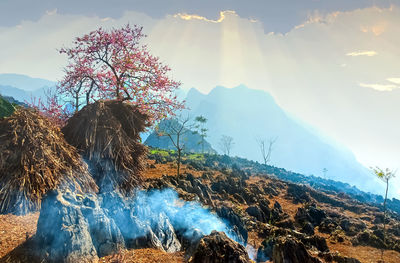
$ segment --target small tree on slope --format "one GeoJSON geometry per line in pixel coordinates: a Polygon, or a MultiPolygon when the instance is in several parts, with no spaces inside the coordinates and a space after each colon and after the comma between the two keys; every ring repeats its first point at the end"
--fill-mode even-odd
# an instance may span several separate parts
{"type": "Polygon", "coordinates": [[[164,122],[157,126],[155,132],[160,136],[167,136],[170,140],[177,151],[177,175],[179,178],[180,172],[181,160],[182,154],[185,149],[185,142],[183,139],[184,135],[189,132],[193,125],[190,125],[189,122],[190,121],[189,117],[179,117],[177,118],[168,120],[167,122],[164,122]]]}
{"type": "MultiPolygon", "coordinates": [[[[371,168],[377,177],[382,180],[386,183],[386,187],[385,196],[383,207],[384,211],[384,217],[383,222],[384,226],[383,231],[383,242],[385,245],[386,241],[386,219],[387,215],[386,208],[387,198],[389,186],[389,183],[390,179],[394,178],[396,172],[391,170],[387,168],[384,170],[378,167],[374,167],[376,168],[371,168]]],[[[382,250],[382,254],[381,256],[383,262],[383,248],[382,250]]]]}
{"type": "Polygon", "coordinates": [[[200,115],[199,117],[198,115],[195,119],[196,124],[195,127],[198,130],[194,133],[198,133],[201,138],[199,144],[201,144],[201,153],[204,153],[204,149],[205,139],[207,137],[207,133],[208,129],[204,127],[207,121],[207,120],[204,116],[200,115]]]}
{"type": "Polygon", "coordinates": [[[224,154],[228,156],[230,156],[231,149],[233,148],[234,144],[233,138],[231,136],[223,135],[222,134],[219,144],[219,146],[223,153],[224,154]]]}

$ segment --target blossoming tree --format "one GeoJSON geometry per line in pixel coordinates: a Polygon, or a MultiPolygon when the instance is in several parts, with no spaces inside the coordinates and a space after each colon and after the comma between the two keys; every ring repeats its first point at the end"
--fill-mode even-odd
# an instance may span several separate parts
{"type": "Polygon", "coordinates": [[[59,52],[68,56],[69,63],[65,69],[65,75],[59,84],[59,89],[70,101],[76,112],[84,104],[88,104],[99,99],[114,99],[128,102],[137,105],[138,109],[150,115],[153,120],[157,120],[173,114],[175,110],[183,108],[183,103],[178,100],[175,93],[180,84],[169,77],[170,68],[160,62],[159,58],[150,54],[147,47],[139,43],[144,36],[142,28],[135,25],[132,28],[129,24],[121,28],[109,30],[100,28],[74,40],[72,48],[62,48],[59,52]]]}

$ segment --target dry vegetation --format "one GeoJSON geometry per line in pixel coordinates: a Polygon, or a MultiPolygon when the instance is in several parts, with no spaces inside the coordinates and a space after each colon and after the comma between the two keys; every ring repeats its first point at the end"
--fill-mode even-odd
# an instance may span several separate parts
{"type": "Polygon", "coordinates": [[[177,263],[184,262],[183,252],[173,253],[168,253],[155,249],[138,249],[136,250],[126,250],[122,251],[117,255],[113,255],[105,257],[100,259],[99,263],[156,263],[160,262],[167,263],[177,263]]]}
{"type": "Polygon", "coordinates": [[[149,124],[147,121],[148,117],[137,110],[135,106],[118,101],[98,101],[85,107],[68,120],[67,125],[61,130],[64,134],[66,141],[77,148],[93,168],[92,174],[101,189],[102,183],[111,184],[123,191],[129,191],[141,183],[141,173],[144,168],[147,148],[140,141],[140,134],[149,124]]]}
{"type": "Polygon", "coordinates": [[[13,215],[12,214],[0,215],[0,258],[1,258],[21,244],[26,241],[26,239],[30,237],[36,233],[37,220],[39,216],[39,212],[36,212],[21,216],[13,215]]]}
{"type": "Polygon", "coordinates": [[[97,191],[97,186],[88,171],[88,167],[82,160],[76,149],[65,141],[62,134],[58,128],[46,118],[42,117],[37,111],[21,108],[11,116],[0,120],[0,174],[2,175],[0,179],[0,213],[19,213],[23,214],[37,209],[40,205],[41,197],[49,190],[60,186],[75,189],[79,192],[84,192],[97,191]]]}

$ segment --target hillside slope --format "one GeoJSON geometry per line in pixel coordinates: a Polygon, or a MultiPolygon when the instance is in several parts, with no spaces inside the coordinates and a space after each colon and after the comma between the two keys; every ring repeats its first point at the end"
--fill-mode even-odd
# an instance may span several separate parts
{"type": "MultiPolygon", "coordinates": [[[[258,262],[282,262],[280,255],[289,256],[301,256],[305,261],[298,260],[289,262],[337,262],[368,263],[380,260],[382,243],[381,235],[382,223],[382,213],[379,208],[358,201],[347,195],[332,191],[321,191],[306,185],[298,184],[279,179],[257,168],[257,164],[238,159],[224,156],[206,155],[200,159],[194,159],[189,155],[184,156],[183,175],[176,178],[172,155],[158,154],[150,154],[148,162],[148,167],[144,174],[146,179],[144,188],[150,190],[171,188],[178,192],[182,202],[196,200],[229,223],[235,233],[239,233],[247,245],[247,250],[252,258],[258,262]],[[285,248],[290,243],[290,249],[285,248]]],[[[29,247],[31,237],[35,235],[38,213],[25,216],[0,215],[0,244],[0,262],[35,262],[23,256],[29,247]]],[[[100,258],[99,262],[184,262],[184,252],[168,253],[152,248],[143,249],[123,250],[117,254],[100,258]]],[[[395,212],[389,215],[387,246],[384,255],[385,262],[395,263],[400,261],[400,248],[399,217],[395,212]]]]}
{"type": "Polygon", "coordinates": [[[285,112],[268,93],[258,90],[253,90],[243,86],[230,89],[216,86],[209,94],[203,94],[194,89],[189,90],[186,100],[191,116],[204,115],[208,120],[209,136],[208,140],[213,145],[218,145],[221,135],[228,135],[234,138],[234,147],[231,154],[261,162],[261,155],[256,140],[260,138],[267,139],[278,138],[273,147],[272,155],[270,164],[300,173],[309,175],[324,176],[323,169],[327,169],[327,178],[343,181],[357,186],[366,191],[379,192],[383,189],[382,183],[357,161],[352,153],[345,148],[336,144],[297,121],[285,112]]]}

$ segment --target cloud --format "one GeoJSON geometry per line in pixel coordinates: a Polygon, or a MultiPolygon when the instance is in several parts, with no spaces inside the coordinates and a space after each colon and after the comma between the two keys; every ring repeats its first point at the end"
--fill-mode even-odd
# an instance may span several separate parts
{"type": "MultiPolygon", "coordinates": [[[[264,17],[254,16],[259,22],[251,23],[249,16],[237,11],[211,14],[190,9],[168,11],[172,15],[149,16],[139,11],[125,12],[121,18],[107,14],[95,15],[66,15],[60,7],[55,15],[44,14],[39,20],[24,20],[19,27],[0,27],[0,73],[19,73],[54,80],[60,79],[63,74],[62,68],[66,63],[66,57],[59,54],[57,48],[70,45],[74,37],[84,34],[101,26],[105,28],[118,27],[127,23],[142,25],[147,36],[145,40],[151,52],[172,68],[172,76],[187,88],[194,87],[205,93],[217,85],[232,87],[243,83],[252,88],[265,90],[272,94],[282,108],[351,148],[363,164],[372,165],[378,162],[387,163],[387,166],[397,165],[400,151],[398,112],[400,112],[400,84],[395,83],[399,73],[398,45],[392,44],[400,42],[400,8],[395,7],[388,9],[366,8],[348,12],[337,12],[321,20],[317,14],[300,28],[278,33],[266,33],[264,17]],[[364,33],[359,28],[380,25],[385,21],[385,32],[378,37],[371,33],[364,33]],[[371,59],[356,59],[352,56],[367,56],[376,55],[371,59]],[[376,116],[373,127],[369,116],[376,116]],[[388,126],[392,128],[381,131],[377,128],[388,126]],[[393,92],[374,92],[374,90],[389,91],[393,92]]],[[[281,16],[267,18],[279,20],[281,16]]]]}
{"type": "Polygon", "coordinates": [[[388,25],[389,24],[385,21],[382,21],[377,24],[370,26],[361,26],[361,31],[365,33],[371,32],[372,33],[376,36],[379,36],[385,32],[388,25]]]}
{"type": "Polygon", "coordinates": [[[361,87],[370,88],[379,91],[391,91],[395,89],[400,88],[400,87],[395,85],[389,84],[369,84],[361,83],[359,84],[361,87]]]}
{"type": "Polygon", "coordinates": [[[378,53],[375,51],[353,51],[355,52],[350,52],[345,55],[348,56],[367,56],[371,57],[372,56],[376,56],[378,53]]]}
{"type": "Polygon", "coordinates": [[[218,1],[212,0],[145,0],[116,0],[112,1],[106,0],[71,0],[67,1],[61,0],[44,0],[40,1],[24,0],[0,0],[0,26],[14,26],[19,24],[23,21],[37,21],[48,10],[58,9],[58,13],[66,15],[76,15],[106,17],[117,19],[121,18],[126,10],[139,12],[156,19],[163,18],[170,14],[184,13],[191,14],[196,14],[202,17],[219,20],[216,17],[221,10],[235,10],[237,14],[244,18],[249,19],[253,18],[261,22],[267,33],[272,32],[287,33],[297,25],[301,24],[309,18],[309,14],[317,11],[323,15],[339,11],[343,12],[375,6],[379,8],[389,7],[394,0],[381,0],[377,1],[365,0],[359,0],[353,1],[343,0],[329,1],[328,5],[326,1],[304,0],[292,1],[288,0],[276,1],[254,0],[249,5],[248,1],[238,0],[222,0],[218,1]]]}
{"type": "Polygon", "coordinates": [[[46,14],[49,15],[53,15],[57,14],[57,8],[56,8],[52,10],[46,10],[46,14]]]}
{"type": "MultiPolygon", "coordinates": [[[[173,16],[173,17],[178,18],[185,20],[200,20],[212,23],[221,23],[226,17],[226,15],[233,15],[237,16],[236,12],[235,11],[227,10],[226,11],[222,11],[220,12],[220,16],[218,20],[207,19],[207,18],[196,14],[178,13],[174,15],[173,16]]],[[[253,21],[252,19],[251,21],[253,21]]]]}
{"type": "Polygon", "coordinates": [[[400,86],[400,78],[387,78],[387,81],[397,84],[399,84],[400,86]]]}

